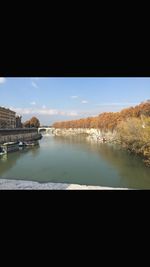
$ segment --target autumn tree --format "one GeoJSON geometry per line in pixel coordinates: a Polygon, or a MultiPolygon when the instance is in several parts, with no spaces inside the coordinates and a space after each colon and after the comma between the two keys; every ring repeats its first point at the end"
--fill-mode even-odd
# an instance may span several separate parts
{"type": "Polygon", "coordinates": [[[32,117],[29,121],[28,119],[24,124],[23,122],[23,127],[28,128],[39,128],[40,126],[40,122],[36,117],[32,117]]]}
{"type": "Polygon", "coordinates": [[[90,117],[83,119],[76,120],[70,121],[57,122],[53,124],[53,127],[58,128],[62,128],[66,129],[71,128],[94,128],[99,129],[105,131],[109,131],[107,130],[113,131],[115,130],[121,121],[125,121],[131,118],[141,118],[144,116],[148,117],[149,115],[150,117],[150,102],[149,100],[145,102],[142,102],[141,104],[134,107],[130,107],[122,110],[123,111],[117,112],[105,112],[96,117],[90,117]]]}
{"type": "Polygon", "coordinates": [[[30,128],[30,120],[28,120],[24,122],[23,125],[24,128],[30,128]]]}
{"type": "Polygon", "coordinates": [[[102,113],[96,117],[91,117],[83,119],[76,120],[70,121],[57,122],[53,124],[53,127],[66,129],[71,128],[92,128],[99,129],[104,132],[117,130],[118,139],[122,146],[135,153],[143,155],[145,160],[146,164],[150,166],[150,100],[145,101],[140,104],[134,107],[125,108],[119,112],[106,112],[102,113]]]}
{"type": "Polygon", "coordinates": [[[36,128],[39,128],[40,126],[40,122],[36,117],[32,117],[30,120],[30,125],[31,129],[32,127],[36,128]]]}
{"type": "Polygon", "coordinates": [[[146,164],[150,166],[150,119],[149,117],[144,117],[142,121],[141,118],[131,118],[125,121],[123,121],[118,125],[117,130],[118,138],[123,146],[129,150],[137,154],[143,155],[145,159],[146,164]]]}

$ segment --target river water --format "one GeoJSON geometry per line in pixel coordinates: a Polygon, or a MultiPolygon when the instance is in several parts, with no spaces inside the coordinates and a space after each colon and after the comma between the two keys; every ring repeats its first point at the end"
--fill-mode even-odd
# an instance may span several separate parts
{"type": "Polygon", "coordinates": [[[125,151],[114,145],[94,143],[88,141],[83,137],[64,137],[44,136],[42,140],[39,142],[39,146],[32,148],[28,148],[15,152],[0,157],[0,178],[27,180],[42,182],[56,182],[80,184],[95,185],[115,187],[135,188],[144,189],[150,189],[150,168],[147,168],[138,156],[132,155],[125,151]]]}

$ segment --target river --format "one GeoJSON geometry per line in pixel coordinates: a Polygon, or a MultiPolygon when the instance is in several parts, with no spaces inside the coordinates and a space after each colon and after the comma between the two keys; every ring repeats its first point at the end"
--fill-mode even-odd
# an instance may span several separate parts
{"type": "Polygon", "coordinates": [[[39,142],[39,146],[32,148],[28,148],[15,152],[0,157],[0,178],[25,180],[29,180],[41,182],[56,182],[76,184],[97,185],[103,186],[142,189],[150,189],[150,168],[147,168],[138,156],[132,155],[125,151],[114,145],[108,144],[93,143],[88,141],[83,137],[64,137],[44,136],[42,140],[39,142]]]}

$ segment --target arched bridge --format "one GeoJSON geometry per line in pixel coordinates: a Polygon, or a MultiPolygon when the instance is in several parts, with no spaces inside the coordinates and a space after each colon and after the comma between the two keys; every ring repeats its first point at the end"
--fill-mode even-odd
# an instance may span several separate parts
{"type": "Polygon", "coordinates": [[[40,127],[39,129],[38,127],[38,132],[44,134],[53,134],[53,131],[56,129],[52,127],[40,127]]]}

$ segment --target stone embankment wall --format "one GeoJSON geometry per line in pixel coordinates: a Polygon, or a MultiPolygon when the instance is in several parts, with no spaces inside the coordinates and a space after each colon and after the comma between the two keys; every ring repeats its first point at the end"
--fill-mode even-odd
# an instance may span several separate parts
{"type": "Polygon", "coordinates": [[[0,190],[129,190],[126,188],[115,188],[109,187],[84,185],[74,184],[56,183],[41,183],[29,181],[17,180],[0,179],[0,190]]]}
{"type": "Polygon", "coordinates": [[[69,128],[71,129],[55,129],[53,132],[54,135],[57,136],[70,136],[85,135],[88,139],[98,141],[96,140],[102,141],[104,137],[105,138],[107,143],[107,141],[110,142],[115,141],[117,138],[117,132],[115,131],[112,132],[110,131],[105,132],[98,129],[82,129],[84,128],[78,129],[80,128],[75,129],[69,128]]]}
{"type": "Polygon", "coordinates": [[[6,142],[11,142],[22,141],[37,140],[41,138],[41,134],[38,133],[38,129],[34,129],[36,128],[32,129],[0,129],[0,144],[2,144],[6,142]]]}

